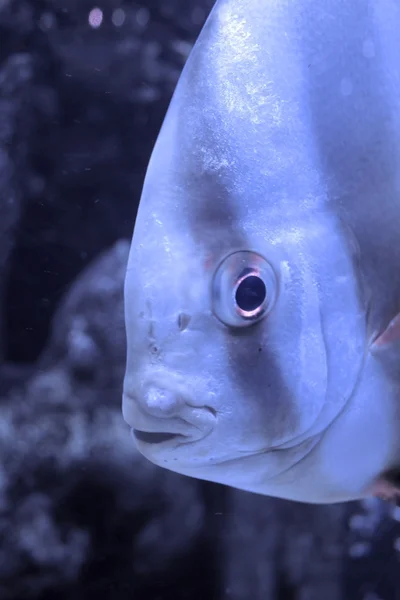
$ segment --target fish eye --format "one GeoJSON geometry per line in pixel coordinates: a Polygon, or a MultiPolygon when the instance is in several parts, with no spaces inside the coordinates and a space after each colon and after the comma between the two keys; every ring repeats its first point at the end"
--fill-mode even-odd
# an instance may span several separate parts
{"type": "Polygon", "coordinates": [[[277,291],[277,279],[271,264],[261,255],[251,251],[240,251],[228,255],[218,266],[212,282],[212,305],[215,316],[226,325],[232,327],[244,327],[259,321],[269,313],[274,303],[277,291]]]}
{"type": "Polygon", "coordinates": [[[237,285],[235,295],[235,299],[238,309],[244,317],[248,317],[256,311],[260,310],[266,297],[266,287],[264,282],[257,272],[251,272],[240,279],[237,285]]]}

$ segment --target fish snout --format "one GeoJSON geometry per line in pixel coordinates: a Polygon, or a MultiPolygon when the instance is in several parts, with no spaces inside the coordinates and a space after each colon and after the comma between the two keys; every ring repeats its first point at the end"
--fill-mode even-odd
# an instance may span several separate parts
{"type": "Polygon", "coordinates": [[[212,431],[216,424],[217,416],[215,410],[204,402],[204,398],[195,397],[187,385],[177,379],[168,382],[156,377],[146,381],[135,392],[131,386],[126,386],[123,396],[123,415],[125,420],[132,428],[135,441],[141,451],[149,448],[149,444],[160,453],[160,447],[178,442],[180,444],[202,439],[212,431]]]}
{"type": "Polygon", "coordinates": [[[178,416],[185,405],[190,403],[189,399],[184,397],[178,391],[169,389],[158,385],[149,385],[142,396],[141,401],[143,410],[150,415],[159,418],[169,418],[178,416]]]}

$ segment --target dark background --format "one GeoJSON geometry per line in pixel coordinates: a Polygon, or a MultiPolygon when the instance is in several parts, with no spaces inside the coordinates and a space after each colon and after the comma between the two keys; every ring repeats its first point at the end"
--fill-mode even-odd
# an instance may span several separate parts
{"type": "Polygon", "coordinates": [[[125,355],[122,288],[127,254],[147,162],[180,71],[212,5],[212,0],[87,1],[83,0],[0,0],[0,583],[0,600],[48,599],[255,600],[394,600],[400,599],[400,511],[376,500],[328,507],[305,506],[252,495],[181,477],[153,466],[136,454],[121,413],[121,392],[125,355]]]}

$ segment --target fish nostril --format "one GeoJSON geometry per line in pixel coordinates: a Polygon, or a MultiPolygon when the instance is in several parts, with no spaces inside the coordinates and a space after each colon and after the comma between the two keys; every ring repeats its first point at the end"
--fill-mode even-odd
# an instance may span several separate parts
{"type": "Polygon", "coordinates": [[[153,356],[157,356],[159,353],[159,349],[157,345],[155,344],[151,344],[150,347],[150,352],[153,356]]]}
{"type": "Polygon", "coordinates": [[[182,331],[186,330],[189,324],[191,319],[190,315],[189,315],[185,313],[180,313],[177,320],[180,331],[182,331]]]}

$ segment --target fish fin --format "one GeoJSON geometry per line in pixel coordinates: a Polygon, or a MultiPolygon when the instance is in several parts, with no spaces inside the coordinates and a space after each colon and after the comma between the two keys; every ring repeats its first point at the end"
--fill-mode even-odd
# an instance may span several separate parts
{"type": "Polygon", "coordinates": [[[386,328],[374,341],[371,347],[372,350],[377,350],[381,348],[385,348],[390,345],[394,344],[398,345],[400,352],[400,312],[392,319],[386,328]]]}
{"type": "Polygon", "coordinates": [[[375,339],[371,344],[370,349],[371,353],[379,360],[387,371],[393,376],[398,377],[400,370],[400,313],[398,313],[390,322],[384,331],[379,335],[375,339]]]}
{"type": "Polygon", "coordinates": [[[377,497],[388,502],[393,502],[398,505],[400,501],[400,482],[390,479],[385,476],[381,476],[372,485],[368,491],[368,495],[377,497]]]}

